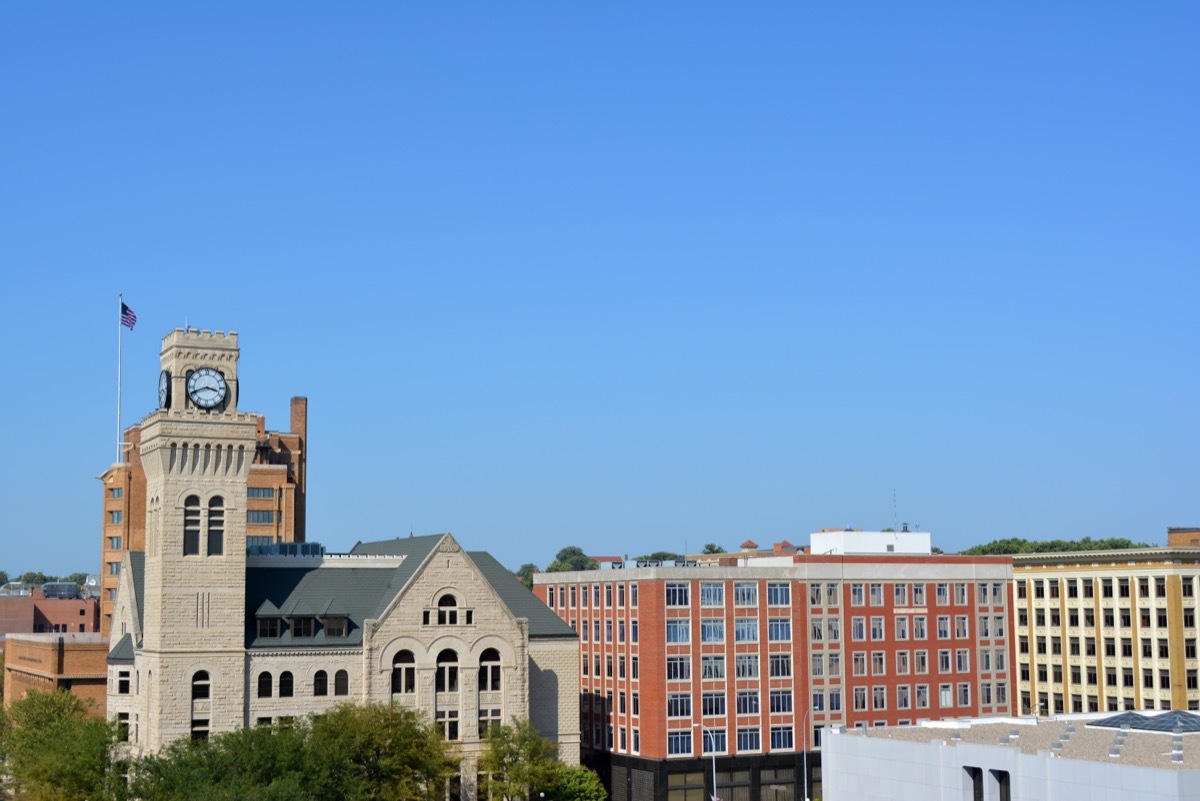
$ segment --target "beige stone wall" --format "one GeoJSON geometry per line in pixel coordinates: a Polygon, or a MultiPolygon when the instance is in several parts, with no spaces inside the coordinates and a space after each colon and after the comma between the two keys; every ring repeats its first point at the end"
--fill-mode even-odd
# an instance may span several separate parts
{"type": "Polygon", "coordinates": [[[559,744],[560,759],[567,764],[579,764],[580,754],[579,669],[579,643],[570,639],[532,641],[529,651],[529,718],[543,735],[559,744]]]}

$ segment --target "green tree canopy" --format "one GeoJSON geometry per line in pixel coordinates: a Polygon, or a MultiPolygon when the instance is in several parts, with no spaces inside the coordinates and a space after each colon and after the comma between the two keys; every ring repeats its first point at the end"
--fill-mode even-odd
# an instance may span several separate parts
{"type": "Polygon", "coordinates": [[[524,563],[515,574],[525,585],[528,589],[532,589],[533,583],[533,574],[539,571],[537,567],[534,563],[524,563]]]}
{"type": "Polygon", "coordinates": [[[546,572],[559,572],[593,570],[599,569],[599,563],[587,556],[578,546],[568,546],[559,551],[554,561],[547,567],[546,572]]]}
{"type": "Polygon", "coordinates": [[[555,778],[554,801],[606,801],[608,794],[600,778],[593,770],[581,765],[574,766],[557,763],[555,767],[555,778]]]}
{"type": "Polygon", "coordinates": [[[6,770],[15,785],[14,798],[24,801],[77,801],[124,798],[121,766],[113,762],[111,751],[117,736],[116,726],[90,713],[94,705],[60,688],[49,693],[31,690],[7,710],[0,725],[0,751],[7,761],[6,770]]]}
{"type": "Polygon", "coordinates": [[[492,798],[529,799],[539,792],[552,792],[557,782],[557,745],[543,738],[529,720],[520,720],[513,723],[492,727],[488,734],[486,746],[479,763],[479,771],[489,776],[489,790],[492,798]]]}
{"type": "Polygon", "coordinates": [[[0,570],[0,586],[9,582],[9,577],[6,571],[0,570]]]}
{"type": "Polygon", "coordinates": [[[677,553],[664,551],[657,551],[652,553],[636,557],[637,560],[657,560],[668,561],[681,560],[685,558],[683,555],[677,553]]]}
{"type": "Polygon", "coordinates": [[[1113,550],[1153,547],[1145,543],[1136,543],[1126,538],[1093,539],[1085,537],[1080,540],[1052,540],[1032,541],[1021,538],[1010,538],[1000,539],[961,551],[965,555],[1005,555],[1113,550]]]}
{"type": "Polygon", "coordinates": [[[702,553],[705,554],[720,554],[727,553],[726,549],[714,543],[709,543],[704,546],[702,553]]]}
{"type": "Polygon", "coordinates": [[[20,576],[18,581],[29,584],[39,585],[56,580],[56,577],[48,576],[40,571],[28,571],[20,576]]]}

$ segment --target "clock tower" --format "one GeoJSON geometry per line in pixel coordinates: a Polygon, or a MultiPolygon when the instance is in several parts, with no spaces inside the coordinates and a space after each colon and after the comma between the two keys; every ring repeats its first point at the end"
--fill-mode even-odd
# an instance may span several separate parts
{"type": "Polygon", "coordinates": [[[147,743],[151,749],[180,737],[199,737],[244,726],[245,678],[245,637],[246,515],[248,478],[256,447],[257,415],[238,412],[238,334],[179,328],[162,339],[159,409],[141,422],[140,454],[146,477],[145,581],[142,653],[149,711],[160,717],[148,729],[159,742],[147,743]]]}

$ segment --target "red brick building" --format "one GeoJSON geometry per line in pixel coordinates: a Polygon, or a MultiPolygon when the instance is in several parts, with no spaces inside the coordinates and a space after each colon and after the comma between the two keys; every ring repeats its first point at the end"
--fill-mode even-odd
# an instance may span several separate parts
{"type": "Polygon", "coordinates": [[[771,552],[724,556],[718,563],[690,561],[679,564],[616,563],[600,571],[536,574],[534,593],[580,633],[581,730],[584,753],[606,775],[614,801],[701,801],[711,792],[725,801],[794,801],[805,778],[819,780],[820,729],[829,726],[899,726],[925,719],[1013,713],[1011,562],[1010,558],[904,554],[812,555],[776,547],[771,552]]]}

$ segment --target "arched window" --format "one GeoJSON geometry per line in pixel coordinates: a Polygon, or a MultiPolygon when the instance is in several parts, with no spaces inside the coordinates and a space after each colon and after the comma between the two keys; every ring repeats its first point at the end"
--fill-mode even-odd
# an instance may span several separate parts
{"type": "Polygon", "coordinates": [[[210,698],[211,683],[208,671],[198,671],[193,675],[192,682],[191,696],[193,700],[208,699],[210,698]]]}
{"type": "Polygon", "coordinates": [[[348,673],[344,670],[338,670],[335,674],[335,683],[334,694],[337,696],[344,696],[348,695],[348,673]]]}
{"type": "Polygon", "coordinates": [[[313,684],[313,692],[314,696],[328,696],[328,678],[327,674],[324,670],[320,670],[315,674],[313,684]]]}
{"type": "Polygon", "coordinates": [[[453,595],[449,594],[445,594],[438,600],[438,625],[457,625],[458,619],[457,602],[453,595]]]}
{"type": "Polygon", "coordinates": [[[268,698],[272,696],[272,675],[268,672],[259,673],[258,682],[258,697],[263,698],[268,698]]]}
{"type": "Polygon", "coordinates": [[[452,649],[446,649],[438,653],[435,686],[436,692],[455,692],[459,691],[458,680],[458,654],[452,649]]]}
{"type": "Polygon", "coordinates": [[[500,657],[498,651],[493,648],[488,648],[481,653],[478,685],[479,691],[499,691],[501,687],[501,672],[500,657]]]}
{"type": "Polygon", "coordinates": [[[396,694],[410,694],[415,693],[415,659],[413,653],[407,650],[403,650],[396,654],[393,660],[391,693],[396,694]]]}
{"type": "Polygon", "coordinates": [[[211,498],[208,507],[207,552],[208,556],[223,555],[224,529],[224,515],[223,500],[220,496],[211,498]]]}
{"type": "Polygon", "coordinates": [[[289,671],[284,671],[280,674],[279,681],[279,697],[293,697],[293,674],[289,671]]]}
{"type": "Polygon", "coordinates": [[[183,555],[200,555],[200,498],[195,495],[190,495],[184,501],[183,555]]]}

